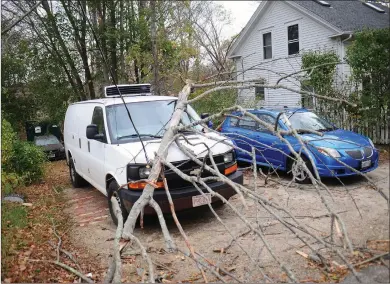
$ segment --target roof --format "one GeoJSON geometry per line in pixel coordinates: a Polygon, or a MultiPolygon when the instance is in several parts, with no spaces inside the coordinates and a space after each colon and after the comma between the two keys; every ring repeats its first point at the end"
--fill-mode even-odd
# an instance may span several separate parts
{"type": "MultiPolygon", "coordinates": [[[[177,100],[177,97],[167,96],[159,96],[147,95],[143,95],[141,96],[123,96],[123,100],[124,99],[126,103],[133,103],[149,101],[171,100],[177,100]]],[[[113,97],[111,98],[104,98],[92,100],[83,101],[75,103],[73,104],[84,104],[93,103],[102,104],[106,106],[111,105],[123,104],[122,98],[118,97],[113,97]]]]}
{"type": "MultiPolygon", "coordinates": [[[[390,12],[389,8],[381,4],[371,3],[373,5],[385,11],[385,13],[380,13],[369,7],[359,0],[352,0],[334,1],[328,0],[330,7],[324,6],[313,0],[299,1],[301,0],[295,0],[282,2],[294,7],[307,15],[319,20],[322,24],[335,31],[336,34],[348,33],[361,30],[364,28],[370,28],[375,29],[388,28],[390,24],[389,16],[390,12]]],[[[235,54],[235,52],[258,21],[258,18],[262,16],[263,12],[267,6],[274,1],[262,1],[254,13],[233,44],[228,54],[230,58],[239,57],[241,54],[235,54]]]]}
{"type": "Polygon", "coordinates": [[[332,7],[327,7],[320,4],[315,1],[300,1],[294,0],[293,2],[306,9],[312,13],[335,26],[343,31],[358,31],[365,28],[380,29],[389,27],[389,8],[383,5],[375,3],[370,3],[373,5],[385,11],[385,13],[380,13],[369,7],[363,4],[363,2],[358,0],[340,1],[327,1],[332,7]]]}
{"type": "MultiPolygon", "coordinates": [[[[291,113],[294,112],[309,112],[311,111],[305,108],[283,108],[278,107],[274,108],[265,108],[251,109],[247,109],[245,110],[251,113],[270,113],[276,115],[280,113],[281,112],[291,113]]],[[[234,115],[242,114],[241,113],[241,111],[235,111],[231,113],[234,115]]]]}

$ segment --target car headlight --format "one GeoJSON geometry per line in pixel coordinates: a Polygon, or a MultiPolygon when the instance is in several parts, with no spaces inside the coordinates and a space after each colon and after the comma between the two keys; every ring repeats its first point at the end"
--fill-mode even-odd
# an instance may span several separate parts
{"type": "Polygon", "coordinates": [[[230,163],[234,161],[234,157],[232,152],[231,152],[224,154],[224,163],[226,164],[230,163]]]}
{"type": "Polygon", "coordinates": [[[374,148],[375,150],[375,145],[374,144],[370,138],[368,138],[369,142],[373,149],[374,148]]]}
{"type": "Polygon", "coordinates": [[[148,178],[151,172],[151,168],[149,167],[142,167],[140,168],[139,169],[139,175],[141,179],[143,179],[148,178]]]}
{"type": "Polygon", "coordinates": [[[318,147],[317,146],[317,150],[322,154],[326,156],[335,158],[339,158],[341,157],[340,153],[336,150],[332,148],[318,147]]]}
{"type": "Polygon", "coordinates": [[[64,146],[63,148],[62,146],[60,149],[61,152],[64,152],[65,150],[64,146]]]}

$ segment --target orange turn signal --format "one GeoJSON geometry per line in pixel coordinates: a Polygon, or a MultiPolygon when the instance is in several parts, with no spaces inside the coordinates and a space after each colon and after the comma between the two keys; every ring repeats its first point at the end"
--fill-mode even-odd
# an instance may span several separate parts
{"type": "Polygon", "coordinates": [[[238,168],[237,165],[237,163],[235,163],[235,164],[225,169],[224,174],[227,175],[228,175],[235,172],[238,168]]]}
{"type": "MultiPolygon", "coordinates": [[[[146,182],[138,182],[134,183],[128,183],[128,185],[129,189],[138,190],[143,190],[147,184],[146,182]]],[[[157,188],[164,188],[164,183],[162,181],[158,181],[155,183],[156,187],[157,188]]]]}

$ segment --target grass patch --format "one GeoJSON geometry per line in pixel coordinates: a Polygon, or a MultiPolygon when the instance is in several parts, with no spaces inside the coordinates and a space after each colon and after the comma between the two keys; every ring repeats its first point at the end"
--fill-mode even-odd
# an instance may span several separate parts
{"type": "Polygon", "coordinates": [[[25,229],[28,223],[27,217],[28,213],[28,209],[24,206],[20,204],[7,202],[3,202],[1,208],[2,237],[1,247],[2,267],[3,272],[5,268],[5,264],[4,260],[7,259],[16,253],[16,251],[23,249],[26,245],[26,242],[20,238],[19,234],[20,230],[25,229]]]}

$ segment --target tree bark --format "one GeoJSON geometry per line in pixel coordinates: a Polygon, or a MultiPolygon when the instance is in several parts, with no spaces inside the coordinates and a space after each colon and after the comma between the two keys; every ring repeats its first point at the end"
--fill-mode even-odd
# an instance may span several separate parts
{"type": "Polygon", "coordinates": [[[156,1],[152,0],[150,3],[151,7],[151,30],[152,48],[153,64],[152,68],[153,70],[152,89],[154,94],[156,95],[160,95],[159,80],[159,72],[157,46],[156,15],[156,1]]]}
{"type": "MultiPolygon", "coordinates": [[[[42,5],[48,16],[48,19],[50,24],[52,28],[52,31],[58,41],[62,51],[66,59],[66,61],[70,68],[70,71],[73,77],[76,82],[78,89],[80,93],[80,97],[84,100],[86,99],[85,93],[84,91],[83,84],[79,75],[78,71],[75,66],[73,59],[71,57],[67,47],[60,33],[54,16],[51,11],[48,3],[47,0],[43,0],[45,1],[42,1],[42,5]]],[[[50,31],[47,32],[50,34],[50,31]]]]}

